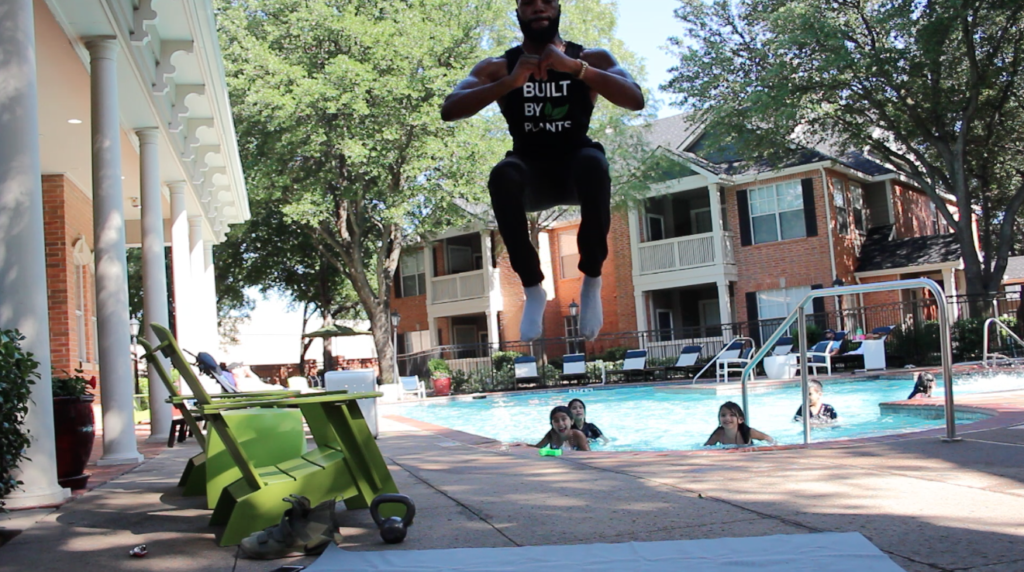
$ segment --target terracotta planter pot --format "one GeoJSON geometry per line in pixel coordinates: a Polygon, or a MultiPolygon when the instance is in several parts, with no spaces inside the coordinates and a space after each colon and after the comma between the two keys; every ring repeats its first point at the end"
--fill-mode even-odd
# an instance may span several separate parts
{"type": "Polygon", "coordinates": [[[434,378],[432,381],[434,393],[435,396],[446,396],[450,394],[451,387],[451,381],[450,377],[442,377],[438,378],[434,378]]]}
{"type": "Polygon", "coordinates": [[[91,394],[79,397],[54,397],[54,415],[57,471],[59,485],[74,490],[84,488],[90,475],[84,472],[92,452],[95,436],[94,417],[92,405],[95,398],[91,394]]]}

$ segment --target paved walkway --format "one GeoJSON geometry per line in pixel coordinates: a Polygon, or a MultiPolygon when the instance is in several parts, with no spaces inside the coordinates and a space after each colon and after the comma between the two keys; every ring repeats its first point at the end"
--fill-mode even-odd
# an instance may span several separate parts
{"type": "MultiPolygon", "coordinates": [[[[859,531],[908,571],[963,570],[994,572],[1024,570],[1024,429],[1007,426],[1020,418],[1008,413],[1003,422],[961,427],[962,443],[942,443],[934,434],[908,439],[833,447],[752,452],[574,454],[560,458],[540,457],[530,448],[501,449],[485,439],[449,431],[435,434],[385,417],[380,443],[401,491],[415,498],[419,512],[406,543],[391,547],[381,544],[366,510],[341,514],[346,550],[397,550],[737,537],[829,531],[859,531]]],[[[26,529],[0,549],[0,571],[50,570],[101,571],[269,571],[287,562],[236,561],[234,548],[217,548],[200,499],[181,497],[174,485],[186,459],[197,451],[191,439],[187,446],[170,449],[56,510],[19,511],[0,518],[0,527],[26,529]],[[128,557],[128,549],[145,542],[151,554],[142,560],[128,557]]],[[[1024,403],[1024,392],[1011,392],[996,398],[1000,407],[1018,411],[1008,403],[1024,403]]]]}

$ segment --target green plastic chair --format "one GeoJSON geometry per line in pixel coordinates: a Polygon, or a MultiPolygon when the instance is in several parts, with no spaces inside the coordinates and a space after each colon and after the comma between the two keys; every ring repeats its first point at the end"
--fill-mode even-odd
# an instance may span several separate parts
{"type": "MultiPolygon", "coordinates": [[[[229,399],[199,404],[199,410],[207,420],[239,471],[240,477],[221,491],[210,521],[211,525],[226,525],[220,540],[222,546],[237,544],[249,534],[277,523],[283,510],[281,500],[291,494],[306,496],[313,505],[340,496],[348,509],[368,508],[374,497],[384,493],[394,493],[398,490],[357,403],[358,399],[380,397],[381,393],[357,393],[329,392],[320,394],[272,399],[243,400],[229,399]],[[253,455],[248,453],[228,420],[236,412],[255,407],[277,407],[298,408],[309,427],[317,447],[287,460],[268,465],[253,462],[253,455]]],[[[188,364],[170,332],[155,323],[152,327],[161,343],[161,350],[182,373],[182,377],[197,396],[205,393],[188,364]]],[[[398,513],[384,516],[400,516],[404,507],[387,505],[389,509],[398,513]]],[[[260,437],[265,440],[272,438],[273,433],[260,437]]]]}
{"type": "MultiPolygon", "coordinates": [[[[223,488],[241,477],[240,471],[235,467],[233,461],[221,461],[219,455],[225,454],[223,446],[215,436],[211,441],[199,425],[200,410],[189,408],[187,401],[195,401],[199,404],[208,404],[223,400],[246,400],[277,399],[290,395],[299,395],[298,391],[253,392],[209,395],[194,375],[192,368],[182,356],[183,363],[174,363],[184,379],[190,375],[196,383],[188,385],[198,387],[201,391],[190,397],[181,395],[168,372],[156,355],[169,345],[164,341],[154,348],[146,339],[139,337],[138,342],[145,351],[144,357],[152,364],[170,396],[166,401],[171,404],[179,411],[203,452],[190,458],[177,484],[183,488],[183,496],[206,495],[208,508],[214,508],[223,488]],[[215,460],[211,469],[208,462],[211,457],[215,460]]],[[[287,425],[279,425],[275,437],[268,448],[267,442],[253,442],[247,447],[249,453],[269,463],[290,459],[306,450],[301,418],[297,418],[287,425]]]]}

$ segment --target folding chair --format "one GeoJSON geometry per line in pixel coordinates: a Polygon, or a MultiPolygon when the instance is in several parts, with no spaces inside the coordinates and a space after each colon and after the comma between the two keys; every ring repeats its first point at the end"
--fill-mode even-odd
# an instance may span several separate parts
{"type": "Polygon", "coordinates": [[[421,399],[425,399],[425,383],[416,376],[400,376],[399,379],[401,386],[401,393],[400,397],[403,398],[408,394],[412,393],[421,399]]]}
{"type": "MultiPolygon", "coordinates": [[[[814,345],[807,353],[807,359],[808,375],[820,375],[819,371],[823,366],[826,371],[826,375],[830,376],[832,371],[832,361],[833,357],[830,351],[832,347],[836,342],[833,340],[823,340],[814,345]]],[[[797,377],[800,373],[800,368],[802,364],[797,364],[793,366],[793,375],[797,377]]]]}
{"type": "Polygon", "coordinates": [[[723,364],[727,364],[731,360],[739,359],[745,345],[746,341],[742,339],[735,339],[723,348],[715,358],[716,374],[716,382],[721,382],[723,370],[723,364]]]}
{"type": "Polygon", "coordinates": [[[637,350],[628,350],[625,355],[622,369],[608,371],[607,375],[612,376],[618,374],[623,375],[627,382],[631,380],[633,375],[639,373],[644,380],[647,373],[646,364],[648,353],[647,349],[639,349],[637,350]]]}
{"type": "Polygon", "coordinates": [[[755,348],[752,346],[741,349],[738,356],[734,358],[719,358],[717,362],[716,369],[717,374],[716,381],[728,383],[728,377],[730,372],[742,373],[746,366],[751,362],[750,357],[755,348]]]}
{"type": "Polygon", "coordinates": [[[682,372],[685,376],[701,368],[697,361],[703,349],[703,345],[687,345],[682,348],[675,364],[662,367],[657,369],[665,372],[666,379],[671,372],[682,372]]]}

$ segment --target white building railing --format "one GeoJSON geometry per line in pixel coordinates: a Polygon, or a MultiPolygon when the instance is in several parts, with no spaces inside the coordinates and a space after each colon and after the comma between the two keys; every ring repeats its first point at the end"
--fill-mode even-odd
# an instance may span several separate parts
{"type": "Polygon", "coordinates": [[[485,275],[486,270],[479,270],[470,272],[432,278],[432,290],[431,303],[443,303],[485,297],[487,293],[485,275]]]}
{"type": "Polygon", "coordinates": [[[712,233],[706,233],[643,243],[638,246],[638,255],[639,273],[642,275],[681,270],[718,264],[735,264],[735,259],[732,244],[732,233],[724,232],[719,235],[712,233]]]}

